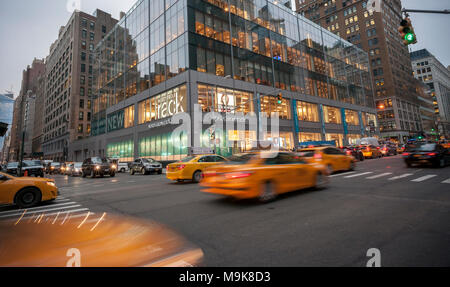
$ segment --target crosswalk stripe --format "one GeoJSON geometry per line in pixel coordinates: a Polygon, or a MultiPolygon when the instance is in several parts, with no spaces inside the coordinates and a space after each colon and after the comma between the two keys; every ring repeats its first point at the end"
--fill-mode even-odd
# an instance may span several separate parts
{"type": "Polygon", "coordinates": [[[329,176],[330,178],[335,177],[341,176],[348,175],[356,173],[357,172],[347,172],[345,173],[337,174],[329,176]]]}
{"type": "MultiPolygon", "coordinates": [[[[43,213],[51,211],[61,210],[73,208],[81,207],[81,205],[73,205],[69,206],[65,206],[57,208],[47,209],[42,210],[38,210],[30,212],[27,211],[26,214],[34,214],[43,213]]],[[[22,215],[24,211],[19,211],[21,212],[5,215],[1,215],[0,218],[6,218],[18,216],[22,215]]]]}
{"type": "MultiPolygon", "coordinates": [[[[69,210],[64,212],[60,212],[60,216],[59,219],[63,220],[65,215],[68,214],[70,214],[70,218],[76,218],[86,216],[86,215],[85,211],[89,211],[89,209],[87,208],[80,208],[82,209],[69,210]],[[77,215],[73,215],[71,214],[81,213],[79,212],[84,212],[81,214],[77,215]]],[[[48,217],[57,215],[59,213],[53,212],[55,213],[44,214],[44,217],[48,217]]],[[[28,219],[33,216],[29,215],[31,216],[25,216],[24,219],[28,219]]],[[[89,213],[92,215],[94,215],[94,213],[89,213]]]]}
{"type": "Polygon", "coordinates": [[[438,175],[429,175],[425,176],[412,180],[412,182],[422,182],[429,179],[436,177],[438,175]]]}
{"type": "Polygon", "coordinates": [[[384,174],[374,175],[376,176],[367,177],[367,179],[375,179],[383,177],[390,175],[392,175],[392,173],[382,173],[384,174]]]}
{"type": "Polygon", "coordinates": [[[450,179],[448,179],[442,182],[442,183],[446,184],[450,184],[450,179]]]}
{"type": "Polygon", "coordinates": [[[391,181],[404,178],[414,175],[412,174],[404,174],[402,175],[390,178],[389,180],[391,181]]]}
{"type": "Polygon", "coordinates": [[[374,173],[372,172],[364,172],[366,173],[362,173],[353,175],[345,176],[345,178],[352,178],[366,175],[374,173]]]}
{"type": "MultiPolygon", "coordinates": [[[[58,207],[66,205],[74,205],[78,203],[74,202],[67,202],[69,203],[54,204],[46,206],[41,206],[27,209],[27,212],[31,210],[32,211],[41,209],[46,210],[44,209],[58,207]]],[[[0,212],[0,215],[3,215],[11,213],[23,212],[25,209],[23,210],[12,210],[8,211],[0,212]]]]}

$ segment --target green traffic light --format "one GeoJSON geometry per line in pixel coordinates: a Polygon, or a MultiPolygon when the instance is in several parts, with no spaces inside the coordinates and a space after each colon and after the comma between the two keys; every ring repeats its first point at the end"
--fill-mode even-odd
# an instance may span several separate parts
{"type": "Polygon", "coordinates": [[[282,101],[280,100],[278,100],[278,104],[282,104],[282,101]]]}
{"type": "Polygon", "coordinates": [[[415,35],[412,33],[407,33],[404,38],[408,43],[413,43],[415,40],[415,35]]]}

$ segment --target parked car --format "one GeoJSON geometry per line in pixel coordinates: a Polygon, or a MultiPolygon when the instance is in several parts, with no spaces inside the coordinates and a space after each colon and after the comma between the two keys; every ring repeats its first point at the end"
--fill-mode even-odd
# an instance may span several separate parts
{"type": "Polygon", "coordinates": [[[6,173],[16,176],[21,176],[27,174],[28,176],[43,177],[44,177],[44,168],[40,161],[36,161],[28,160],[27,161],[23,161],[22,170],[22,174],[19,174],[19,163],[17,162],[13,162],[8,164],[7,166],[6,173]]]}
{"type": "Polygon", "coordinates": [[[106,158],[94,157],[89,158],[85,159],[82,165],[82,177],[87,177],[88,175],[94,178],[98,176],[100,177],[104,177],[105,175],[109,175],[111,177],[115,177],[115,176],[117,169],[117,165],[111,162],[106,158]]]}
{"type": "Polygon", "coordinates": [[[146,175],[152,172],[160,174],[162,174],[162,164],[153,159],[139,158],[134,161],[134,162],[130,164],[130,174],[133,175],[136,173],[140,173],[144,175],[146,175]]]}
{"type": "Polygon", "coordinates": [[[404,154],[404,159],[407,166],[411,167],[415,164],[427,164],[442,168],[450,164],[450,150],[439,144],[433,143],[422,143],[418,144],[415,144],[408,147],[404,154]]]}
{"type": "Polygon", "coordinates": [[[352,156],[359,161],[364,161],[365,158],[363,153],[359,147],[355,146],[345,146],[347,147],[343,147],[342,149],[347,155],[351,155],[352,156]]]}
{"type": "Polygon", "coordinates": [[[82,174],[82,164],[84,163],[80,162],[78,162],[73,164],[73,168],[71,170],[70,174],[72,177],[77,176],[81,176],[82,174]]]}
{"type": "Polygon", "coordinates": [[[385,144],[380,147],[380,150],[384,157],[385,156],[396,155],[398,154],[397,149],[397,147],[393,145],[389,144],[385,144]]]}

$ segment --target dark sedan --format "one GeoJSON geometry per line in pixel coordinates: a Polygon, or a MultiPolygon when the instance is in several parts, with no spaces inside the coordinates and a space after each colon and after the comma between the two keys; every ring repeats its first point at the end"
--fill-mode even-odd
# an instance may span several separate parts
{"type": "Polygon", "coordinates": [[[104,158],[96,157],[92,157],[85,160],[84,161],[82,165],[82,177],[85,177],[89,175],[93,178],[98,177],[96,176],[103,177],[108,174],[111,177],[115,177],[117,169],[117,166],[113,163],[111,163],[108,159],[104,158]]]}
{"type": "Polygon", "coordinates": [[[359,147],[355,146],[347,146],[342,148],[342,150],[348,155],[349,155],[353,156],[356,160],[360,161],[364,161],[365,158],[363,153],[359,147]]]}
{"type": "Polygon", "coordinates": [[[439,144],[433,143],[422,143],[408,146],[407,150],[404,154],[404,160],[408,167],[411,167],[415,164],[426,164],[431,165],[442,168],[449,164],[450,164],[450,151],[439,144]]]}

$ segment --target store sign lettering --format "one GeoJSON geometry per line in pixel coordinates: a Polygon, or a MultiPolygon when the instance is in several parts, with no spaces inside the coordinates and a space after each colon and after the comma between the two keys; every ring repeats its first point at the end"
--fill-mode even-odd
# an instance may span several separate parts
{"type": "Polygon", "coordinates": [[[124,111],[122,110],[115,113],[108,115],[107,125],[108,127],[108,131],[112,131],[122,129],[124,128],[124,111]]]}
{"type": "Polygon", "coordinates": [[[183,105],[184,103],[184,96],[179,96],[177,92],[176,92],[167,97],[162,97],[158,99],[159,101],[157,107],[157,118],[160,119],[172,116],[176,114],[185,112],[183,105]]]}

